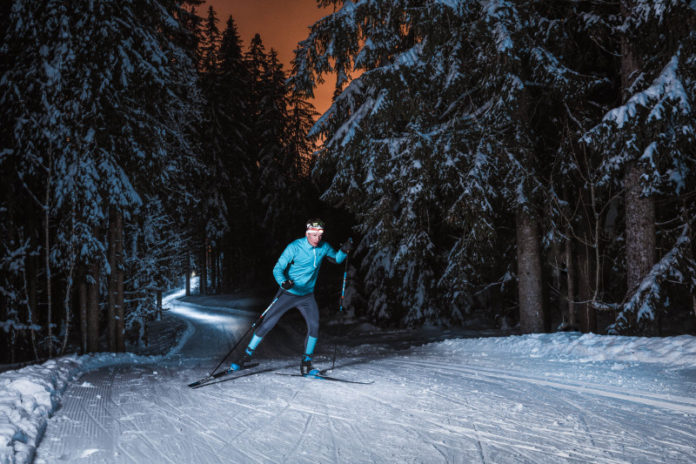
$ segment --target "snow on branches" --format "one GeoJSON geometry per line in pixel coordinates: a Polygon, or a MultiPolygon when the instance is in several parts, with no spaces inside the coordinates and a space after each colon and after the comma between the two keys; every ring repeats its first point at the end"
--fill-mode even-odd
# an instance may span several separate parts
{"type": "Polygon", "coordinates": [[[609,333],[616,334],[645,333],[647,327],[653,325],[658,314],[671,304],[664,287],[670,283],[685,285],[690,288],[692,293],[696,291],[696,261],[691,254],[692,243],[689,234],[688,226],[684,226],[681,234],[674,245],[653,267],[640,283],[637,289],[629,289],[631,295],[628,301],[624,304],[616,318],[615,322],[608,327],[609,333]]]}

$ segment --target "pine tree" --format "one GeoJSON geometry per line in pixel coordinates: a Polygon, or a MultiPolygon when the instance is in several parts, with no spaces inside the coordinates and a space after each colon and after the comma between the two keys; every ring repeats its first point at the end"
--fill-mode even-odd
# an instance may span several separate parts
{"type": "Polygon", "coordinates": [[[313,105],[308,100],[305,96],[288,89],[290,93],[288,101],[288,120],[285,137],[287,149],[293,161],[290,171],[293,178],[298,179],[307,178],[311,172],[312,166],[312,155],[316,148],[316,142],[307,136],[311,130],[318,113],[313,105]]]}
{"type": "Polygon", "coordinates": [[[332,203],[342,202],[355,214],[364,237],[366,288],[369,294],[368,312],[374,317],[407,322],[462,320],[482,293],[507,299],[512,278],[518,279],[521,330],[542,331],[548,328],[543,285],[543,243],[548,243],[544,210],[554,195],[545,188],[553,174],[554,156],[564,147],[548,133],[570,102],[597,89],[603,79],[574,70],[567,54],[576,36],[581,35],[585,13],[579,5],[560,5],[548,1],[440,2],[414,1],[384,2],[368,1],[345,2],[337,12],[318,22],[296,52],[294,86],[308,93],[327,72],[336,74],[337,98],[312,131],[327,138],[319,158],[319,174],[332,180],[323,198],[332,203]],[[351,68],[364,72],[351,82],[351,68]]]}
{"type": "MultiPolygon", "coordinates": [[[[48,284],[40,296],[46,301],[63,300],[65,327],[69,329],[73,289],[83,287],[71,283],[80,274],[94,290],[102,277],[122,273],[123,261],[115,261],[117,268],[106,266],[106,252],[109,243],[103,236],[112,216],[131,221],[143,207],[143,195],[154,192],[165,197],[172,208],[186,202],[187,188],[173,188],[183,183],[182,174],[195,164],[190,158],[192,151],[183,122],[196,118],[198,109],[194,65],[189,55],[173,41],[185,34],[171,15],[179,9],[175,1],[153,1],[144,2],[123,2],[117,6],[109,3],[72,2],[69,9],[64,2],[14,2],[10,17],[12,26],[3,41],[10,55],[18,57],[13,67],[2,75],[2,102],[11,131],[10,152],[2,161],[7,177],[23,186],[24,193],[45,216],[43,240],[32,240],[30,254],[42,253],[46,261],[44,277],[48,284]],[[50,295],[52,276],[60,280],[59,295],[50,295]]],[[[125,326],[117,324],[112,347],[123,350],[125,326]]],[[[52,354],[53,334],[48,329],[47,353],[52,354]]],[[[36,229],[29,221],[16,218],[14,223],[36,229]]],[[[95,295],[90,294],[90,307],[95,309],[95,295]]],[[[63,348],[67,345],[68,333],[64,331],[63,348]]],[[[48,327],[55,317],[46,314],[48,327]]],[[[124,282],[116,278],[116,288],[124,282]]],[[[121,303],[118,312],[126,310],[121,303]]]]}
{"type": "MultiPolygon", "coordinates": [[[[289,197],[295,197],[297,204],[301,203],[292,185],[294,172],[293,154],[286,150],[286,128],[289,117],[287,112],[288,108],[286,81],[286,77],[281,65],[278,61],[276,51],[271,49],[264,67],[264,73],[261,77],[259,97],[260,97],[258,118],[256,126],[260,131],[260,137],[261,143],[258,154],[259,170],[259,186],[263,196],[259,199],[265,210],[261,222],[270,237],[276,237],[281,230],[287,227],[286,216],[289,211],[285,208],[289,202],[289,197]]],[[[291,213],[297,214],[298,210],[291,213]]]]}
{"type": "Polygon", "coordinates": [[[218,51],[220,47],[219,42],[221,38],[220,30],[217,25],[219,20],[213,7],[209,5],[208,14],[203,26],[202,37],[202,42],[199,47],[200,51],[200,60],[199,69],[204,73],[217,73],[219,66],[219,62],[218,51]]]}
{"type": "Polygon", "coordinates": [[[315,126],[312,135],[326,137],[320,153],[317,175],[332,180],[322,199],[333,204],[343,203],[357,217],[360,232],[365,235],[359,249],[367,251],[362,265],[367,270],[365,286],[368,296],[369,314],[378,319],[410,323],[437,318],[435,285],[439,260],[434,238],[442,232],[442,207],[437,201],[437,161],[432,158],[438,114],[429,104],[435,99],[435,84],[428,87],[418,84],[436,81],[426,66],[418,63],[430,45],[416,25],[432,23],[425,8],[418,8],[415,2],[358,2],[344,4],[342,9],[314,25],[309,37],[296,52],[294,84],[298,90],[311,93],[316,77],[331,72],[336,74],[337,96],[333,105],[315,126]],[[365,73],[348,84],[352,64],[365,73]],[[360,33],[366,37],[363,48],[358,47],[360,33]],[[398,286],[406,291],[393,291],[398,286]]]}
{"type": "Polygon", "coordinates": [[[693,106],[695,9],[686,1],[622,1],[612,31],[618,40],[615,46],[621,57],[620,105],[607,112],[600,123],[587,133],[584,139],[591,147],[604,152],[601,168],[605,182],[619,183],[624,190],[626,299],[611,330],[618,332],[644,331],[649,327],[659,330],[659,319],[669,302],[667,280],[672,279],[694,290],[694,262],[689,250],[692,210],[685,200],[691,194],[694,185],[693,152],[695,128],[693,106]],[[667,241],[658,247],[657,222],[676,224],[671,230],[662,230],[660,235],[667,241]],[[663,199],[663,218],[658,218],[655,201],[665,195],[675,199],[668,202],[663,199]],[[657,260],[656,253],[659,248],[670,250],[657,260]]]}
{"type": "Polygon", "coordinates": [[[217,247],[218,243],[229,229],[228,214],[225,201],[224,186],[229,185],[232,179],[223,161],[227,155],[226,132],[229,120],[228,105],[222,90],[224,83],[221,77],[219,50],[221,38],[217,25],[218,20],[214,9],[210,6],[202,35],[200,73],[200,84],[206,100],[204,117],[200,124],[199,132],[203,154],[202,161],[205,168],[197,182],[202,186],[203,196],[200,206],[194,214],[193,222],[197,224],[199,241],[197,247],[201,250],[200,265],[200,294],[206,294],[208,287],[208,253],[217,247]]]}
{"type": "Polygon", "coordinates": [[[267,56],[261,36],[259,34],[255,34],[251,41],[248,49],[244,55],[244,62],[249,74],[249,89],[248,96],[249,102],[247,114],[247,118],[250,122],[251,138],[248,142],[248,152],[255,165],[257,164],[263,143],[262,135],[264,128],[261,118],[263,110],[263,100],[266,84],[264,79],[269,74],[267,56]]]}
{"type": "Polygon", "coordinates": [[[230,181],[227,185],[221,186],[227,210],[229,230],[223,241],[223,261],[224,287],[229,290],[235,285],[242,285],[247,282],[254,282],[256,270],[251,254],[247,250],[246,241],[249,231],[256,227],[256,219],[253,215],[256,166],[254,158],[250,150],[251,130],[253,119],[250,114],[250,98],[251,78],[244,59],[242,44],[234,19],[229,17],[223,34],[219,52],[220,60],[219,84],[217,88],[219,93],[216,97],[224,107],[221,116],[221,149],[224,154],[222,161],[225,171],[229,175],[230,181]]]}
{"type": "MultiPolygon", "coordinates": [[[[437,198],[448,198],[447,183],[440,185],[441,165],[447,169],[464,158],[462,141],[472,129],[457,118],[442,118],[442,114],[453,107],[449,98],[465,93],[465,80],[460,77],[456,60],[465,41],[454,40],[452,32],[464,24],[448,6],[432,4],[424,7],[417,2],[358,2],[344,4],[342,9],[314,25],[310,37],[297,49],[295,85],[305,91],[314,85],[314,76],[329,72],[336,73],[337,96],[332,107],[318,122],[313,131],[326,137],[319,161],[319,173],[333,180],[322,198],[335,204],[343,200],[356,217],[365,236],[360,248],[367,251],[364,263],[369,312],[373,317],[411,323],[436,320],[448,314],[439,314],[436,285],[443,264],[441,248],[448,246],[438,240],[449,232],[444,220],[447,206],[437,198]],[[347,85],[351,63],[365,72],[347,85]],[[359,34],[365,34],[364,46],[359,46],[359,34]],[[451,24],[445,33],[439,32],[445,24],[451,24]]],[[[449,316],[459,318],[460,308],[455,303],[449,316]]],[[[459,273],[458,281],[466,282],[459,273]]]]}

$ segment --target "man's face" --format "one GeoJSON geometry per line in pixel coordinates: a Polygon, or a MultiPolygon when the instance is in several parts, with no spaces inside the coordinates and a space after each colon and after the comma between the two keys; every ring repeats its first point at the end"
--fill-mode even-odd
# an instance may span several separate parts
{"type": "Polygon", "coordinates": [[[316,247],[319,245],[323,237],[323,230],[307,230],[306,234],[308,241],[309,242],[311,246],[316,247]]]}

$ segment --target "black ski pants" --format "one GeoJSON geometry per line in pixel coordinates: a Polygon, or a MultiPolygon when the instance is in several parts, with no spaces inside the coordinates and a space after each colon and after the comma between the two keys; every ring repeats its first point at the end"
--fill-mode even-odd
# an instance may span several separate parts
{"type": "Polygon", "coordinates": [[[308,336],[318,338],[319,326],[319,310],[313,293],[300,296],[283,291],[278,299],[268,311],[261,324],[255,332],[259,337],[263,337],[268,334],[286,312],[295,307],[299,310],[304,318],[307,325],[308,336]]]}

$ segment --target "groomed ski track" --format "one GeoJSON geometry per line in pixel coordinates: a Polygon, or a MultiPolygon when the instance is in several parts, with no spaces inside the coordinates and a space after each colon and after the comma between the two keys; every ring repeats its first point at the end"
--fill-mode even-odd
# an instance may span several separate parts
{"type": "MultiPolygon", "coordinates": [[[[164,363],[155,366],[129,365],[105,368],[88,373],[67,388],[58,412],[50,419],[35,459],[36,463],[368,463],[696,463],[696,373],[691,369],[665,369],[659,365],[642,363],[560,362],[521,354],[449,348],[447,343],[400,349],[380,343],[380,335],[373,335],[371,344],[340,348],[335,374],[352,380],[376,380],[372,385],[356,385],[275,375],[274,372],[296,372],[303,336],[279,325],[259,349],[260,368],[275,370],[193,390],[186,385],[206,374],[253,321],[254,313],[171,302],[188,327],[186,343],[164,363]]],[[[316,365],[321,368],[330,366],[333,345],[324,340],[316,365]]],[[[264,302],[240,301],[238,307],[262,308],[264,302]]]]}

